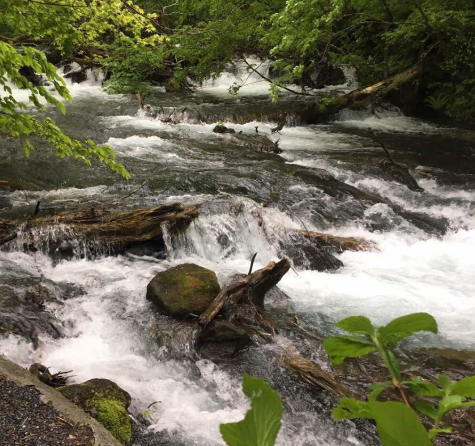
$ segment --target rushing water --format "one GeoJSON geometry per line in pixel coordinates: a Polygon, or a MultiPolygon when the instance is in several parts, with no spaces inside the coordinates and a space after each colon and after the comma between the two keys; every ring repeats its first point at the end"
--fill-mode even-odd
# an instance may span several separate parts
{"type": "MultiPolygon", "coordinates": [[[[332,401],[325,403],[276,364],[265,347],[252,347],[243,363],[219,364],[198,358],[186,338],[176,342],[173,349],[158,346],[152,333],[170,328],[170,321],[156,317],[145,299],[146,285],[155,274],[179,263],[194,262],[214,270],[223,284],[231,275],[248,271],[250,257],[258,251],[257,268],[278,257],[279,227],[306,229],[365,238],[375,245],[370,252],[346,252],[339,256],[345,266],[334,273],[292,268],[279,285],[290,297],[293,309],[307,327],[328,334],[332,323],[345,316],[365,313],[378,325],[409,312],[428,311],[438,319],[441,334],[416,339],[413,343],[475,350],[475,225],[475,138],[471,130],[447,128],[405,117],[391,108],[370,113],[342,113],[333,123],[317,126],[287,126],[279,133],[271,133],[274,122],[246,121],[245,116],[278,115],[278,111],[295,104],[296,99],[285,94],[277,106],[268,105],[267,86],[256,74],[247,79],[242,72],[222,76],[195,93],[186,96],[156,93],[149,102],[164,109],[162,115],[181,114],[181,123],[174,125],[137,113],[132,97],[105,95],[92,77],[86,84],[72,86],[74,101],[65,117],[55,116],[70,135],[109,143],[133,176],[129,183],[118,179],[101,166],[88,168],[74,161],[57,159],[41,146],[26,160],[12,141],[2,141],[0,177],[28,180],[40,187],[38,191],[0,192],[1,213],[7,217],[29,213],[39,199],[46,210],[102,206],[110,208],[147,207],[176,202],[201,204],[201,215],[180,240],[169,242],[167,260],[134,251],[123,256],[55,262],[43,253],[24,253],[21,247],[0,253],[0,274],[8,274],[74,284],[82,291],[62,304],[48,307],[62,323],[66,336],[57,340],[41,334],[38,348],[14,335],[0,340],[0,353],[25,366],[38,361],[56,370],[73,370],[77,382],[97,377],[111,378],[132,395],[132,413],[138,418],[153,402],[149,431],[168,435],[171,444],[221,445],[218,424],[241,419],[248,405],[240,390],[240,377],[244,371],[265,377],[283,394],[287,411],[278,445],[328,445],[375,444],[370,431],[363,435],[352,423],[337,427],[329,417],[332,401]],[[414,192],[390,178],[379,163],[386,157],[367,127],[373,128],[398,162],[408,163],[424,192],[414,192]],[[281,156],[254,151],[232,136],[213,134],[211,122],[220,120],[245,135],[266,134],[283,149],[281,156]],[[350,195],[330,194],[311,176],[324,170],[346,184],[383,198],[379,203],[361,202],[350,195]],[[446,235],[428,234],[402,215],[402,210],[447,220],[449,226],[446,235]],[[235,96],[228,95],[227,88],[237,81],[252,84],[235,96]],[[261,228],[257,216],[266,223],[261,228]]],[[[295,341],[281,336],[277,345],[290,347],[295,341]]]]}

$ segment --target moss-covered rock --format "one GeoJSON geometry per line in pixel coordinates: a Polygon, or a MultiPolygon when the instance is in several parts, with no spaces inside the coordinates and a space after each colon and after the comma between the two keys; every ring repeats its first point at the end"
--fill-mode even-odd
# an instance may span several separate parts
{"type": "Polygon", "coordinates": [[[130,420],[127,411],[131,401],[130,395],[113,382],[106,379],[94,379],[83,383],[65,386],[58,389],[65,397],[88,412],[108,429],[115,438],[123,444],[127,444],[130,442],[132,433],[130,420]]]}
{"type": "Polygon", "coordinates": [[[207,269],[194,264],[183,264],[178,266],[157,274],[148,285],[147,290],[147,299],[153,302],[161,313],[176,317],[183,317],[190,313],[195,314],[201,314],[206,310],[220,291],[220,287],[215,273],[207,269]]]}

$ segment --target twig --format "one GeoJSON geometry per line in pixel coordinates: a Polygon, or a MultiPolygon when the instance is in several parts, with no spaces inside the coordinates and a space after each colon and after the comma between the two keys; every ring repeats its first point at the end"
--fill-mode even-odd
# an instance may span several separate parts
{"type": "Polygon", "coordinates": [[[69,422],[63,418],[61,417],[57,417],[58,420],[64,423],[69,425],[70,426],[74,428],[74,425],[69,422]]]}
{"type": "Polygon", "coordinates": [[[377,141],[381,147],[385,152],[389,160],[392,164],[396,164],[394,160],[392,158],[388,150],[384,145],[380,139],[374,131],[370,128],[368,128],[368,132],[372,134],[377,141]]]}
{"type": "Polygon", "coordinates": [[[250,268],[248,274],[249,276],[252,272],[252,271],[255,259],[258,253],[256,252],[253,256],[251,260],[250,268]]]}

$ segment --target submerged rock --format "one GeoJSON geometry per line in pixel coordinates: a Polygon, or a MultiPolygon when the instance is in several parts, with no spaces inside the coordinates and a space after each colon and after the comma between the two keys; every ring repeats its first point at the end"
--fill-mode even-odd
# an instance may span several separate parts
{"type": "Polygon", "coordinates": [[[132,399],[129,394],[112,381],[105,379],[92,379],[81,384],[77,384],[65,386],[58,389],[65,397],[88,412],[109,430],[114,437],[123,444],[128,444],[131,440],[131,423],[127,411],[132,399]]]}
{"type": "Polygon", "coordinates": [[[385,160],[380,163],[381,168],[384,169],[385,173],[394,180],[404,185],[413,191],[420,192],[425,190],[421,187],[420,187],[414,177],[410,174],[409,169],[405,164],[392,162],[385,160]]]}
{"type": "Polygon", "coordinates": [[[0,286],[0,337],[12,334],[30,341],[36,346],[40,335],[44,334],[56,339],[61,337],[63,332],[63,325],[48,308],[52,305],[61,305],[64,300],[81,294],[82,290],[76,286],[69,283],[54,282],[42,277],[38,277],[14,263],[3,259],[0,263],[0,269],[2,273],[2,282],[0,286]]]}
{"type": "Polygon", "coordinates": [[[213,132],[216,133],[223,134],[227,133],[234,134],[235,132],[235,130],[231,128],[229,128],[222,124],[219,124],[214,127],[213,132]]]}
{"type": "Polygon", "coordinates": [[[182,317],[191,314],[199,315],[205,311],[220,291],[220,287],[215,273],[207,269],[194,264],[183,264],[178,266],[157,274],[147,286],[147,299],[154,303],[160,312],[167,315],[175,317],[182,317]]]}

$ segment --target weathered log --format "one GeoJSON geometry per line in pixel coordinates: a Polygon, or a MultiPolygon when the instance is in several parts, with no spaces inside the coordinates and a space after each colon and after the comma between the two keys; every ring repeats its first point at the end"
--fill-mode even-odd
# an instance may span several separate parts
{"type": "Polygon", "coordinates": [[[404,87],[410,85],[418,80],[421,76],[423,72],[423,68],[422,64],[418,64],[404,71],[372,85],[361,88],[343,96],[337,97],[323,98],[327,101],[321,101],[301,110],[300,115],[306,124],[315,124],[326,120],[331,116],[346,108],[351,107],[364,108],[371,104],[378,105],[385,101],[389,100],[391,95],[399,91],[404,87]]]}
{"type": "Polygon", "coordinates": [[[277,284],[290,268],[290,263],[286,258],[277,263],[271,262],[265,267],[243,278],[238,280],[223,288],[207,310],[199,317],[199,324],[205,328],[220,311],[227,302],[236,303],[245,295],[251,296],[252,302],[257,305],[263,307],[264,297],[267,291],[277,284]]]}
{"type": "Polygon", "coordinates": [[[298,352],[294,350],[286,349],[278,356],[279,363],[284,367],[300,376],[303,381],[311,385],[319,387],[340,397],[358,398],[357,396],[326,372],[319,366],[316,363],[305,358],[298,352]]]}
{"type": "Polygon", "coordinates": [[[18,228],[22,228],[24,237],[36,230],[55,227],[60,227],[64,234],[71,234],[107,244],[124,244],[154,240],[162,237],[162,223],[168,223],[178,228],[185,227],[198,216],[198,210],[196,206],[187,206],[180,204],[172,204],[172,205],[149,209],[143,209],[128,211],[112,212],[96,209],[84,210],[74,213],[68,213],[30,219],[9,220],[0,220],[0,240],[11,235],[18,228]]]}
{"type": "Polygon", "coordinates": [[[423,67],[420,63],[414,66],[385,80],[364,88],[359,89],[352,92],[345,96],[346,102],[346,107],[358,102],[366,101],[369,99],[373,102],[377,100],[381,100],[388,96],[389,93],[399,89],[404,85],[413,82],[422,75],[423,67]]]}
{"type": "Polygon", "coordinates": [[[325,233],[302,230],[291,229],[282,227],[277,227],[276,230],[290,236],[296,236],[301,237],[320,246],[328,247],[334,251],[340,253],[346,251],[368,251],[372,249],[371,243],[363,239],[348,237],[337,236],[325,233]]]}

